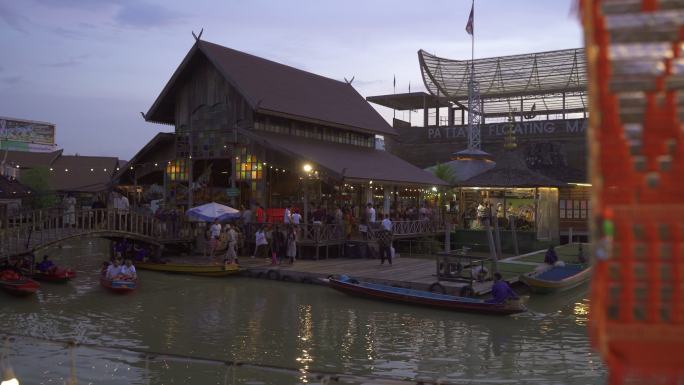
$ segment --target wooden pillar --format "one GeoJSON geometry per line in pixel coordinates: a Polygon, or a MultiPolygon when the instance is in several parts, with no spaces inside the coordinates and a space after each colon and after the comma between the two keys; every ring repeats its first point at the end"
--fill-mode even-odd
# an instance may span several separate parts
{"type": "Polygon", "coordinates": [[[426,97],[427,96],[423,95],[423,125],[424,127],[428,127],[428,116],[429,118],[427,103],[426,97]]]}
{"type": "Polygon", "coordinates": [[[461,107],[460,109],[461,113],[461,125],[465,125],[465,108],[461,107]]]}
{"type": "Polygon", "coordinates": [[[451,127],[455,125],[455,113],[454,108],[450,107],[448,107],[448,126],[450,126],[451,127]]]}
{"type": "Polygon", "coordinates": [[[391,189],[391,187],[389,186],[383,186],[384,201],[383,202],[383,214],[389,214],[390,210],[391,189]]]}

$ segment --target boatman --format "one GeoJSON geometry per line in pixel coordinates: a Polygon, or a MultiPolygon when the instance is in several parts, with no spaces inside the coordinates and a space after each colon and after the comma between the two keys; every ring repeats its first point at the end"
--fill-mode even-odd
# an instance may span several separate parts
{"type": "Polygon", "coordinates": [[[56,267],[52,261],[50,260],[48,255],[43,255],[43,260],[39,263],[37,267],[39,271],[43,273],[47,273],[51,271],[56,269],[56,267]]]}
{"type": "Polygon", "coordinates": [[[494,275],[494,283],[492,287],[492,299],[486,300],[486,302],[491,303],[503,303],[510,299],[517,299],[519,298],[515,292],[511,288],[506,281],[503,280],[501,274],[497,272],[494,275]]]}
{"type": "Polygon", "coordinates": [[[547,264],[551,265],[555,265],[559,258],[558,258],[557,254],[553,245],[550,245],[545,255],[544,262],[547,264]]]}

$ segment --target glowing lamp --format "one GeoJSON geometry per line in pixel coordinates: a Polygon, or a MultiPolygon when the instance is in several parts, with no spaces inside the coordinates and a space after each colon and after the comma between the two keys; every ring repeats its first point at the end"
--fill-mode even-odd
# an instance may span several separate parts
{"type": "Polygon", "coordinates": [[[433,192],[436,192],[437,190],[437,188],[433,186],[432,189],[433,192]]]}
{"type": "Polygon", "coordinates": [[[303,170],[308,173],[310,173],[312,170],[312,166],[310,164],[306,164],[303,166],[303,170]]]}

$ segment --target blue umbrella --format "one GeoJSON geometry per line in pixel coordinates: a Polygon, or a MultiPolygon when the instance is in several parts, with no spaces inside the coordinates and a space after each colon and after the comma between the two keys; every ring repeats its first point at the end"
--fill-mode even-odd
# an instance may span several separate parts
{"type": "Polygon", "coordinates": [[[235,219],[240,217],[240,211],[224,205],[214,202],[191,208],[186,213],[189,218],[202,221],[210,222],[215,220],[224,221],[231,219],[235,219]]]}

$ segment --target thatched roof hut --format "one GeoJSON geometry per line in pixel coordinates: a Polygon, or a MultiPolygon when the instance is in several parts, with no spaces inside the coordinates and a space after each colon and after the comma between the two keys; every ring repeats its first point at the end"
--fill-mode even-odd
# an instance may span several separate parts
{"type": "Polygon", "coordinates": [[[522,158],[522,154],[518,151],[505,151],[496,161],[496,165],[492,168],[484,172],[462,181],[459,181],[455,184],[460,187],[498,187],[503,188],[526,187],[559,187],[566,184],[557,180],[545,176],[529,169],[522,158]]]}

